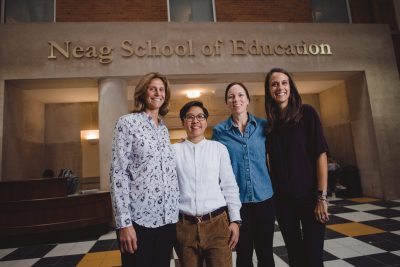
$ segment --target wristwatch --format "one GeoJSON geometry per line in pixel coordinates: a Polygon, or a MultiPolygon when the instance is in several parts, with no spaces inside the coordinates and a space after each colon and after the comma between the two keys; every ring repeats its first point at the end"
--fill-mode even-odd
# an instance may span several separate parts
{"type": "Polygon", "coordinates": [[[327,201],[327,191],[317,190],[317,200],[327,201]]]}
{"type": "Polygon", "coordinates": [[[234,223],[238,225],[240,228],[242,224],[242,220],[235,220],[237,221],[232,221],[232,223],[234,223]]]}
{"type": "Polygon", "coordinates": [[[327,191],[317,190],[317,197],[326,197],[327,195],[327,191]]]}

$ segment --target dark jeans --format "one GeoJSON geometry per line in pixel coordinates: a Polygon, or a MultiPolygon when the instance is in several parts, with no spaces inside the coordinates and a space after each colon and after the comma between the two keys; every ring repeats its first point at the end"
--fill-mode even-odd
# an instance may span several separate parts
{"type": "MultiPolygon", "coordinates": [[[[169,267],[172,253],[172,249],[175,241],[176,229],[175,224],[169,224],[155,228],[147,228],[133,223],[133,226],[136,232],[138,249],[133,254],[129,253],[121,253],[122,267],[129,267],[135,266],[145,267],[169,267]]],[[[117,229],[117,238],[119,244],[119,232],[117,229]]]]}
{"type": "Polygon", "coordinates": [[[256,203],[244,203],[241,208],[241,216],[243,224],[240,229],[239,241],[236,249],[237,254],[236,267],[253,267],[252,257],[254,248],[256,253],[259,267],[275,267],[273,256],[273,241],[275,217],[275,207],[274,198],[271,198],[264,201],[256,203]]]}
{"type": "Polygon", "coordinates": [[[316,199],[298,199],[294,200],[277,200],[277,213],[276,211],[277,218],[285,243],[288,252],[289,260],[289,265],[292,267],[319,267],[323,266],[323,249],[325,229],[325,225],[315,220],[314,215],[314,210],[316,203],[316,199]]]}

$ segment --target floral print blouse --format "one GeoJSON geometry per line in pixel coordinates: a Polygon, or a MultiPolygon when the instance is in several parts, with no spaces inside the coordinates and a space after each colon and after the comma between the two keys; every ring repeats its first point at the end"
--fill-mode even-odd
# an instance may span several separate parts
{"type": "Polygon", "coordinates": [[[157,128],[151,117],[144,112],[125,115],[119,118],[115,128],[112,144],[112,156],[110,172],[110,191],[112,199],[112,204],[117,228],[123,228],[132,225],[132,221],[144,227],[153,228],[177,222],[179,211],[179,189],[176,171],[175,156],[170,144],[169,134],[165,125],[161,120],[157,128]]]}

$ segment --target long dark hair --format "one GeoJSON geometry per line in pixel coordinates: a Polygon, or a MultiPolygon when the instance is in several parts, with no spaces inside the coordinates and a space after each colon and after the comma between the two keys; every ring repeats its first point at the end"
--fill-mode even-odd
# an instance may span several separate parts
{"type": "Polygon", "coordinates": [[[302,101],[296,85],[291,75],[285,70],[281,68],[272,68],[267,74],[265,80],[265,111],[269,121],[268,125],[266,129],[267,133],[269,133],[277,127],[285,126],[289,126],[299,122],[302,116],[301,111],[302,101]],[[284,110],[281,110],[278,104],[274,100],[271,95],[270,88],[270,81],[272,74],[277,72],[285,74],[289,78],[290,92],[289,100],[288,105],[284,110]]]}

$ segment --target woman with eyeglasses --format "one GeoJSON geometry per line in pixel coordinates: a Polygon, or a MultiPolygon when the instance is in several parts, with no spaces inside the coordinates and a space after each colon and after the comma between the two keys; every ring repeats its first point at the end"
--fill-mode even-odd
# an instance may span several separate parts
{"type": "Polygon", "coordinates": [[[328,181],[327,160],[328,147],[324,136],[321,123],[317,113],[310,105],[302,104],[301,98],[294,81],[290,74],[286,70],[279,68],[274,68],[267,73],[265,81],[265,110],[270,122],[267,128],[268,138],[267,149],[271,175],[274,187],[277,210],[276,214],[288,253],[289,265],[295,267],[323,267],[323,250],[325,225],[329,218],[327,200],[326,202],[328,181]]]}
{"type": "Polygon", "coordinates": [[[257,257],[258,266],[275,266],[273,256],[273,242],[275,215],[275,210],[272,187],[266,163],[266,140],[265,129],[267,122],[265,119],[258,118],[247,112],[247,108],[250,102],[250,97],[247,89],[244,84],[237,82],[233,82],[226,87],[225,94],[225,101],[231,112],[231,116],[225,121],[215,126],[213,130],[213,139],[225,145],[229,152],[233,169],[240,192],[240,199],[242,203],[241,213],[242,223],[240,231],[240,238],[236,249],[237,253],[236,267],[243,267],[253,266],[253,250],[255,250],[257,257]]]}
{"type": "Polygon", "coordinates": [[[232,267],[232,251],[239,239],[240,213],[240,205],[239,192],[232,169],[228,152],[225,146],[217,142],[205,138],[204,133],[207,127],[208,110],[204,107],[202,102],[192,101],[184,105],[180,111],[180,118],[188,137],[182,142],[172,145],[176,153],[178,178],[181,195],[179,203],[179,221],[177,225],[177,241],[176,250],[180,260],[181,266],[186,267],[203,266],[203,260],[207,267],[232,267]]]}
{"type": "Polygon", "coordinates": [[[176,172],[175,155],[170,145],[169,133],[161,118],[167,114],[170,96],[169,82],[166,77],[158,73],[149,73],[142,77],[136,87],[134,95],[135,107],[133,113],[120,117],[115,127],[112,145],[112,157],[110,173],[110,190],[117,231],[117,236],[121,252],[122,266],[159,267],[169,267],[173,245],[175,241],[176,230],[175,224],[178,220],[178,211],[179,189],[176,172]]]}

